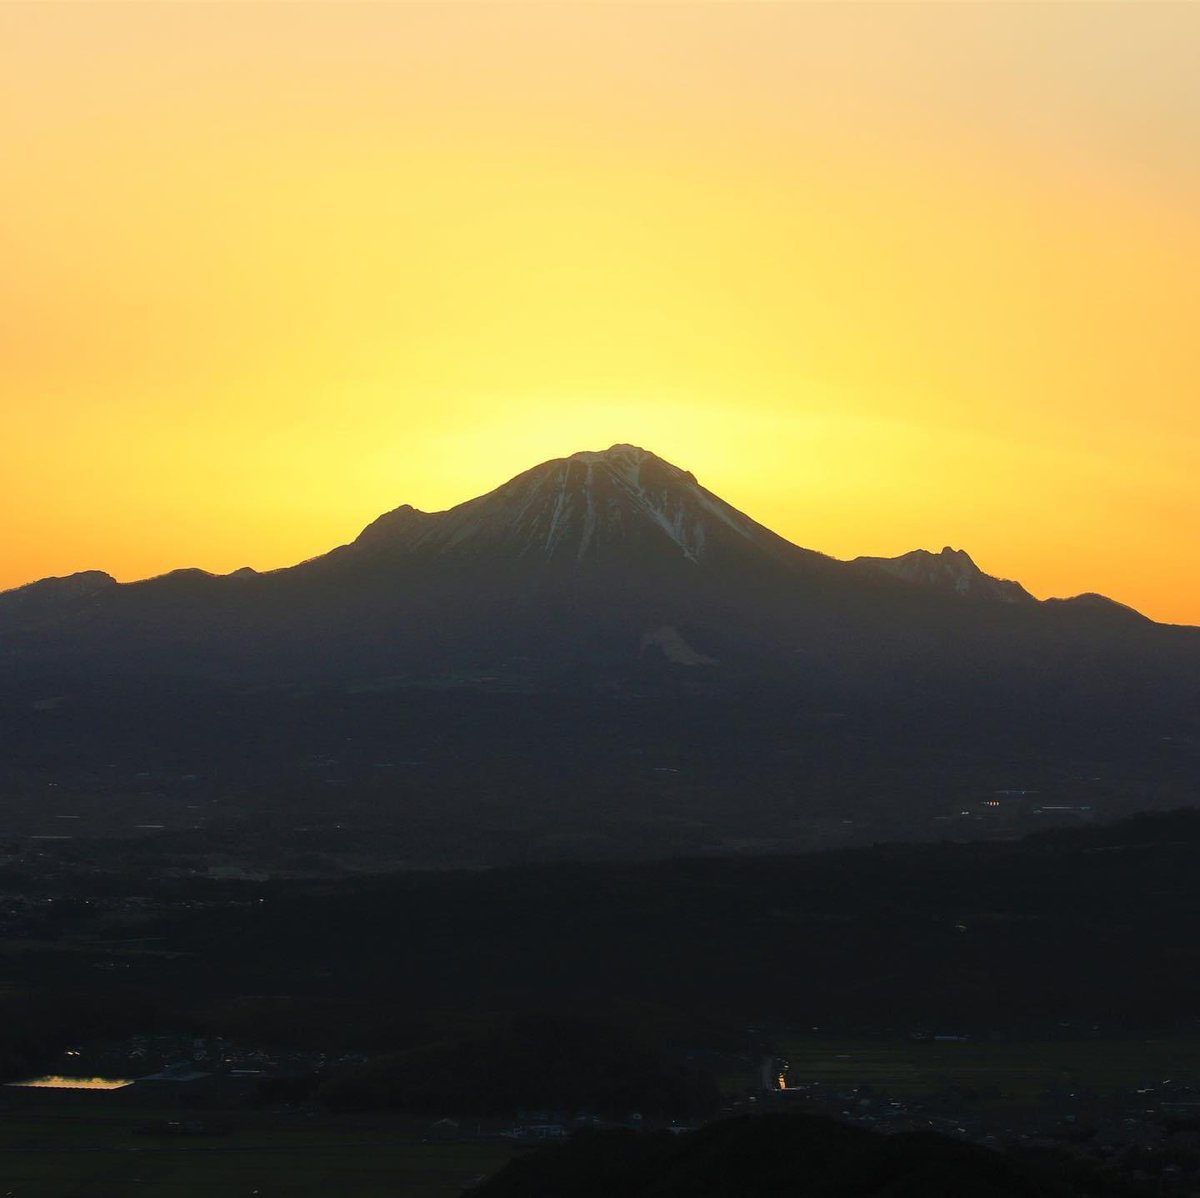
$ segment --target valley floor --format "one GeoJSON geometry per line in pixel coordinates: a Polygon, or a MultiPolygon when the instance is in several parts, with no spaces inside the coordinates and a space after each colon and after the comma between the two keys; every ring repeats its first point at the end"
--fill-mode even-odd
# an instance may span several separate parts
{"type": "Polygon", "coordinates": [[[286,1198],[457,1198],[469,1184],[497,1169],[513,1155],[513,1149],[503,1143],[423,1143],[416,1123],[397,1118],[312,1116],[275,1111],[238,1113],[231,1132],[215,1135],[150,1134],[142,1129],[164,1118],[162,1110],[103,1110],[88,1102],[74,1107],[7,1109],[0,1118],[0,1192],[20,1198],[130,1198],[152,1194],[157,1198],[208,1198],[213,1195],[265,1195],[286,1198]]]}

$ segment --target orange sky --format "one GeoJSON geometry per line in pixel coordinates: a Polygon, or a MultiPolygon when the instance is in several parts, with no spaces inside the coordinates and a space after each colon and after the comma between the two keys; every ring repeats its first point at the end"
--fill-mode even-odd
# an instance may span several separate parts
{"type": "Polygon", "coordinates": [[[544,458],[630,440],[694,471],[709,488],[798,543],[843,557],[955,545],[1042,597],[1097,589],[1163,620],[1200,623],[1200,89],[1194,80],[1200,4],[296,4],[292,3],[0,4],[0,335],[2,586],[92,567],[129,579],[189,564],[217,571],[288,564],[348,540],[375,515],[406,501],[433,510],[480,493],[544,458]]]}

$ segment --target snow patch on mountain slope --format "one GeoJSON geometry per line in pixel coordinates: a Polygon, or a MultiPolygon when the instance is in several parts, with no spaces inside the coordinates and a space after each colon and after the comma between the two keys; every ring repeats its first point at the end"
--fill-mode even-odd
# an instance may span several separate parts
{"type": "Polygon", "coordinates": [[[648,648],[657,647],[668,660],[675,664],[691,667],[718,664],[715,659],[698,652],[685,640],[674,626],[664,625],[643,634],[640,645],[640,653],[644,654],[648,648]]]}

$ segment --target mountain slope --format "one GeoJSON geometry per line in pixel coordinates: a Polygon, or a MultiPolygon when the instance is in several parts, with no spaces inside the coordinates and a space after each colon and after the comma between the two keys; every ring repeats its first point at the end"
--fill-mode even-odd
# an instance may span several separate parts
{"type": "Polygon", "coordinates": [[[699,485],[693,475],[635,446],[617,445],[604,452],[583,452],[535,466],[490,493],[440,513],[427,514],[406,506],[378,518],[354,543],[363,554],[420,553],[430,556],[486,556],[580,563],[657,554],[707,565],[723,558],[759,554],[789,567],[828,560],[780,538],[699,485]]]}
{"type": "Polygon", "coordinates": [[[571,678],[586,687],[666,666],[708,681],[757,678],[866,696],[918,681],[923,688],[993,686],[1014,675],[1063,678],[1066,686],[1104,686],[1105,673],[1137,676],[1143,694],[1163,669],[1178,673],[1197,638],[1125,616],[1119,605],[1084,603],[1041,604],[1015,583],[989,577],[962,550],[840,562],[787,542],[701,486],[691,474],[633,445],[543,462],[484,495],[435,514],[403,506],[373,521],[353,542],[297,566],[262,574],[241,570],[224,577],[188,569],[124,586],[96,573],[40,583],[0,596],[0,658],[13,669],[36,672],[43,665],[250,680],[488,675],[539,687],[571,678]]]}
{"type": "Polygon", "coordinates": [[[1033,603],[1037,601],[1019,583],[995,578],[984,573],[965,551],[944,547],[938,555],[920,548],[895,558],[861,557],[853,559],[851,565],[868,572],[875,572],[900,579],[918,586],[973,599],[981,599],[1004,603],[1033,603]]]}
{"type": "Polygon", "coordinates": [[[47,581],[0,596],[0,818],[57,838],[69,783],[105,829],[186,824],[210,848],[342,843],[375,845],[386,830],[387,860],[474,864],[510,860],[839,843],[845,837],[960,835],[979,799],[1007,787],[1087,808],[1099,793],[1122,811],[1191,800],[1200,744],[1200,629],[1163,627],[1098,597],[1042,603],[978,570],[965,553],[910,554],[893,561],[839,562],[788,543],[707,491],[689,474],[639,449],[621,446],[542,463],[483,496],[437,514],[398,507],[348,544],[286,570],[218,576],[191,569],[121,586],[101,574],[47,581]],[[179,804],[178,784],[156,778],[213,778],[209,798],[179,804]]]}
{"type": "Polygon", "coordinates": [[[99,571],[83,571],[64,577],[49,577],[0,593],[0,628],[16,629],[26,623],[35,625],[53,617],[56,612],[76,610],[88,601],[120,585],[109,574],[99,571]]]}

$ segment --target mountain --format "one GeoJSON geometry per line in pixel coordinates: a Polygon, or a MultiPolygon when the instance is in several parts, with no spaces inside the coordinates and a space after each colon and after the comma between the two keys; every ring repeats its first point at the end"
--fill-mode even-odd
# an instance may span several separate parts
{"type": "Polygon", "coordinates": [[[1121,813],[1193,801],[1200,760],[1200,629],[1162,626],[1097,595],[1040,603],[1015,583],[987,576],[961,549],[842,562],[788,542],[707,490],[688,472],[629,444],[548,461],[444,513],[400,507],[378,518],[350,543],[283,570],[215,575],[189,568],[127,585],[93,572],[0,593],[0,821],[44,838],[65,834],[38,814],[53,794],[77,837],[89,817],[109,836],[169,826],[210,853],[292,854],[312,864],[314,843],[379,860],[435,864],[810,847],[854,841],[1040,825],[1042,811],[1121,813]],[[1009,802],[992,794],[1028,796],[1015,823],[976,824],[1009,802]],[[179,778],[206,779],[187,804],[179,778]]]}
{"type": "Polygon", "coordinates": [[[468,557],[560,563],[575,567],[600,563],[678,559],[708,567],[762,558],[790,569],[827,560],[780,538],[699,485],[694,476],[640,448],[620,443],[603,452],[581,452],[535,466],[488,494],[441,513],[423,513],[406,505],[379,518],[361,533],[354,546],[364,555],[421,554],[431,557],[468,557]]]}
{"type": "Polygon", "coordinates": [[[41,581],[0,595],[0,653],[12,669],[37,669],[39,663],[232,679],[357,678],[374,675],[421,677],[467,671],[522,678],[522,685],[607,679],[663,664],[722,679],[762,676],[838,680],[855,688],[907,668],[923,672],[939,660],[952,672],[1028,658],[1044,667],[1046,637],[1058,645],[1079,636],[1103,639],[1131,631],[1126,609],[1099,599],[1042,605],[1017,583],[987,576],[962,549],[840,562],[781,538],[700,485],[692,474],[632,445],[618,444],[603,452],[580,452],[536,466],[484,495],[435,514],[404,505],[376,519],[351,543],[298,565],[262,574],[244,568],[224,577],[187,569],[124,586],[97,572],[41,581]]]}

